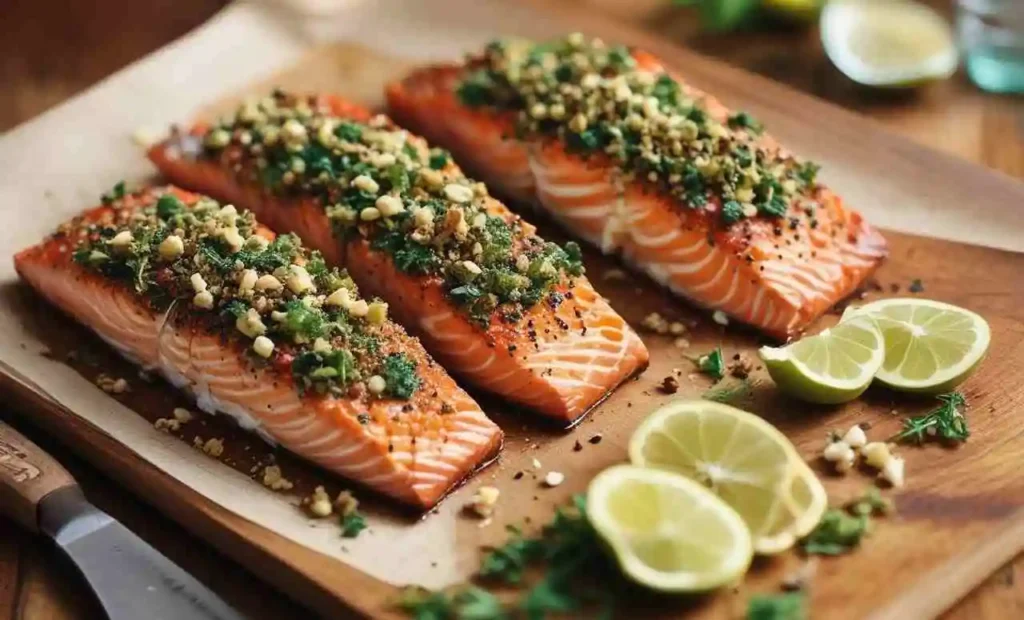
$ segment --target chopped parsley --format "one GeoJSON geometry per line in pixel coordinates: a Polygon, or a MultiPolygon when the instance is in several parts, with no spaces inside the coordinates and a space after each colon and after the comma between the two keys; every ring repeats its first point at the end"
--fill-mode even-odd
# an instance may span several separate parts
{"type": "Polygon", "coordinates": [[[448,592],[434,592],[417,587],[410,587],[403,590],[398,606],[416,620],[505,620],[509,617],[500,600],[493,594],[477,586],[467,585],[453,589],[448,592]]]}
{"type": "Polygon", "coordinates": [[[806,554],[829,555],[841,555],[858,546],[871,529],[871,516],[888,514],[892,509],[891,504],[883,498],[877,488],[872,487],[863,497],[848,504],[842,508],[831,508],[826,511],[816,528],[805,538],[801,541],[801,548],[806,554]]]}
{"type": "Polygon", "coordinates": [[[458,597],[460,593],[471,592],[465,600],[477,602],[483,614],[479,618],[500,618],[513,617],[542,618],[552,614],[580,614],[599,607],[601,617],[613,617],[616,603],[635,587],[619,571],[616,560],[609,555],[604,544],[587,519],[584,496],[575,496],[572,509],[558,509],[552,521],[536,536],[528,537],[517,528],[509,526],[509,537],[506,543],[489,551],[483,558],[478,574],[481,583],[516,588],[515,598],[504,604],[487,591],[473,586],[460,586],[448,593],[409,589],[403,601],[403,607],[416,618],[478,618],[467,614],[458,597]],[[422,615],[429,612],[439,615],[422,615]]]}
{"type": "Polygon", "coordinates": [[[356,538],[362,531],[368,527],[364,516],[356,510],[344,515],[341,520],[342,530],[342,536],[346,538],[356,538]]]}
{"type": "Polygon", "coordinates": [[[806,620],[808,616],[805,607],[805,595],[799,591],[773,595],[763,595],[751,597],[747,609],[746,620],[806,620]]]}
{"type": "Polygon", "coordinates": [[[387,356],[384,360],[382,374],[386,381],[388,393],[396,398],[407,399],[420,387],[420,379],[416,372],[416,364],[405,353],[394,353],[387,356]]]}
{"type": "Polygon", "coordinates": [[[73,242],[72,259],[83,267],[130,288],[156,311],[163,312],[174,305],[173,320],[196,322],[243,345],[249,359],[258,366],[284,361],[299,393],[343,395],[357,382],[365,382],[371,397],[411,398],[421,384],[414,365],[403,354],[379,355],[380,325],[386,321],[386,303],[359,299],[354,283],[343,270],[328,268],[319,253],[305,249],[295,235],[279,235],[271,242],[259,235],[252,215],[203,197],[188,204],[178,194],[157,190],[139,192],[136,203],[143,206],[116,210],[112,219],[82,224],[67,236],[73,242]]]}
{"type": "MultiPolygon", "coordinates": [[[[448,151],[428,146],[380,115],[364,123],[336,117],[322,101],[275,91],[271,96],[245,102],[233,117],[208,131],[203,142],[206,156],[217,159],[226,148],[239,158],[238,174],[244,183],[259,183],[278,195],[301,200],[312,199],[322,206],[340,243],[368,242],[372,250],[386,254],[399,272],[437,280],[450,301],[480,326],[487,327],[495,315],[509,320],[555,293],[572,286],[572,279],[584,273],[579,248],[573,244],[561,246],[543,241],[517,218],[489,212],[486,189],[454,168],[448,151]]],[[[471,83],[462,90],[470,100],[480,91],[471,83]]]]}
{"type": "Polygon", "coordinates": [[[101,202],[105,205],[109,205],[124,198],[126,194],[126,184],[123,180],[116,183],[110,191],[101,196],[101,202]]]}
{"type": "Polygon", "coordinates": [[[488,44],[483,53],[470,59],[456,91],[463,104],[473,108],[486,107],[515,113],[515,136],[524,140],[555,138],[563,141],[568,151],[585,158],[598,154],[609,159],[629,180],[635,179],[676,200],[682,209],[701,209],[711,200],[722,203],[720,223],[725,227],[750,217],[776,218],[785,216],[791,206],[815,201],[810,190],[817,168],[761,142],[762,125],[747,112],[739,112],[722,119],[709,112],[704,102],[686,95],[686,90],[669,72],[639,70],[628,47],[610,46],[576,33],[563,38],[529,46],[500,40],[488,44]]]}

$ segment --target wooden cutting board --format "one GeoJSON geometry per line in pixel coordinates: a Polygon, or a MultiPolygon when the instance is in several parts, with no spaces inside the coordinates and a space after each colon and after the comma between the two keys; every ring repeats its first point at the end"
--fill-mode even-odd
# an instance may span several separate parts
{"type": "MultiPolygon", "coordinates": [[[[652,354],[652,366],[643,376],[619,390],[573,431],[561,431],[491,398],[480,396],[483,407],[506,431],[509,439],[501,459],[451,496],[437,513],[420,520],[362,492],[372,529],[351,544],[336,538],[332,545],[353,547],[350,561],[335,548],[321,553],[230,511],[157,468],[150,461],[45,394],[0,351],[0,381],[19,409],[121,482],[264,579],[328,616],[346,609],[373,616],[388,614],[398,585],[413,582],[445,582],[468,577],[478,563],[480,545],[501,543],[505,524],[543,523],[602,468],[624,460],[627,438],[644,415],[670,399],[656,389],[666,375],[691,363],[684,357],[722,345],[728,355],[755,351],[758,335],[743,329],[724,329],[640,276],[614,277],[622,267],[590,250],[586,262],[591,279],[632,325],[654,310],[690,325],[688,350],[681,350],[666,336],[643,334],[652,354]],[[503,492],[496,519],[483,529],[458,510],[481,484],[493,484],[503,492]],[[534,476],[550,470],[566,473],[565,485],[544,490],[534,476]]],[[[1017,419],[1024,391],[1021,385],[1024,344],[1017,279],[1024,270],[1024,255],[891,232],[892,254],[866,298],[904,294],[915,278],[924,282],[921,295],[969,307],[989,319],[993,332],[992,351],[979,373],[965,387],[973,436],[963,447],[906,449],[908,486],[894,495],[899,514],[883,521],[856,554],[822,561],[810,595],[814,618],[922,618],[938,614],[1024,547],[1024,478],[1017,463],[1024,428],[1017,419]]],[[[835,109],[655,41],[642,41],[663,55],[670,65],[733,105],[752,104],[769,122],[789,116],[782,132],[796,151],[826,154],[831,179],[878,188],[879,197],[934,196],[939,219],[957,208],[1005,209],[1024,203],[1022,186],[876,131],[870,124],[835,109]],[[882,183],[871,175],[881,165],[895,172],[882,183]],[[970,194],[975,203],[957,205],[970,194]]],[[[856,402],[840,408],[810,407],[781,398],[764,379],[746,406],[781,427],[820,473],[836,502],[859,494],[872,481],[861,473],[833,479],[816,460],[828,431],[870,421],[872,438],[889,436],[904,417],[932,406],[875,389],[856,402]]],[[[15,283],[0,286],[0,302],[19,319],[21,337],[91,381],[99,372],[134,378],[134,371],[90,335],[15,283]]],[[[273,85],[312,90],[333,90],[372,105],[379,103],[382,84],[407,69],[411,63],[344,45],[319,48],[285,71],[245,90],[254,92],[273,85]]],[[[285,455],[272,455],[263,444],[217,419],[203,418],[185,427],[180,438],[189,445],[196,436],[226,438],[225,466],[210,462],[209,472],[263,490],[239,476],[275,458],[302,493],[321,483],[336,491],[345,484],[285,455]]],[[[751,592],[773,591],[801,559],[789,554],[756,563],[741,590],[679,603],[678,611],[705,618],[732,616],[751,592]]],[[[185,402],[166,385],[132,380],[133,391],[118,398],[150,423],[185,402]]],[[[580,15],[587,30],[618,40],[638,41],[642,36],[580,15]]],[[[711,386],[707,379],[684,374],[676,398],[697,397],[711,386]]],[[[562,238],[560,231],[535,215],[545,237],[562,238]]],[[[634,618],[648,602],[637,599],[634,618]]],[[[211,102],[211,113],[229,103],[211,102]]],[[[979,229],[992,221],[980,214],[979,229]]]]}

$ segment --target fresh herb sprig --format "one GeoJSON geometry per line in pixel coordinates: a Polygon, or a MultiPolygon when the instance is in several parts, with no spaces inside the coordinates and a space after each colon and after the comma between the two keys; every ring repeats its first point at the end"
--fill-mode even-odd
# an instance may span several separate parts
{"type": "Polygon", "coordinates": [[[849,551],[858,546],[866,535],[870,533],[872,516],[889,514],[892,510],[891,502],[882,497],[877,487],[872,487],[864,496],[840,508],[830,508],[824,515],[818,525],[802,542],[802,549],[806,554],[829,555],[840,555],[849,551]]]}
{"type": "Polygon", "coordinates": [[[415,587],[405,589],[397,605],[416,620],[504,620],[508,616],[500,600],[493,594],[479,587],[467,585],[448,592],[435,592],[415,587]]]}
{"type": "Polygon", "coordinates": [[[725,363],[721,347],[717,347],[716,349],[704,355],[694,358],[694,361],[699,371],[716,380],[721,380],[725,375],[725,363]]]}
{"type": "Polygon", "coordinates": [[[703,399],[715,402],[728,404],[743,400],[750,396],[757,382],[756,380],[746,379],[736,381],[718,386],[706,391],[702,395],[703,399]]]}
{"type": "Polygon", "coordinates": [[[970,435],[967,420],[961,411],[967,404],[965,397],[959,391],[937,396],[941,402],[940,406],[927,414],[910,418],[904,421],[904,430],[890,439],[894,442],[907,442],[921,444],[933,438],[953,443],[964,442],[970,435]]]}
{"type": "Polygon", "coordinates": [[[430,593],[419,589],[409,592],[414,604],[410,605],[408,597],[399,604],[417,619],[494,620],[511,616],[533,618],[542,618],[550,614],[572,613],[594,604],[603,607],[603,617],[609,617],[620,592],[630,587],[619,571],[614,560],[606,554],[599,537],[586,518],[585,497],[576,496],[570,509],[557,511],[553,520],[535,537],[526,537],[519,528],[509,527],[510,536],[506,543],[489,551],[482,560],[478,576],[481,582],[524,588],[504,606],[492,595],[476,586],[462,587],[448,593],[430,593]],[[481,615],[472,615],[473,610],[482,610],[481,615]]]}
{"type": "Polygon", "coordinates": [[[805,620],[807,616],[805,606],[805,595],[800,592],[792,592],[783,594],[754,596],[749,600],[746,617],[747,620],[805,620]]]}
{"type": "Polygon", "coordinates": [[[342,532],[342,536],[346,538],[355,538],[364,530],[368,527],[365,517],[356,510],[344,515],[341,520],[342,532]]]}

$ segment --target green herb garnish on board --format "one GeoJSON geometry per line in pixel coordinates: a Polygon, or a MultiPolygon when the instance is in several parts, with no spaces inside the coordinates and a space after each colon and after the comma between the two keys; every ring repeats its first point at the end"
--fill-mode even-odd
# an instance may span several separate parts
{"type": "Polygon", "coordinates": [[[744,379],[726,384],[722,384],[703,393],[702,396],[703,399],[721,403],[734,403],[750,396],[756,383],[755,381],[748,379],[744,379]]]}
{"type": "Polygon", "coordinates": [[[858,546],[871,529],[871,516],[889,514],[892,509],[891,503],[883,498],[877,488],[872,487],[863,497],[848,504],[842,508],[829,508],[815,529],[801,541],[801,548],[806,554],[829,555],[840,555],[849,551],[858,546]]]}
{"type": "Polygon", "coordinates": [[[940,406],[927,414],[910,418],[904,421],[904,430],[889,440],[895,442],[903,442],[920,444],[932,439],[955,443],[966,441],[970,434],[966,418],[960,410],[966,406],[966,400],[961,392],[953,392],[936,397],[942,402],[940,406]]]}
{"type": "Polygon", "coordinates": [[[405,588],[398,602],[398,606],[416,620],[504,620],[509,617],[500,600],[494,595],[479,587],[468,585],[455,588],[447,592],[435,592],[416,587],[405,588]]]}
{"type": "Polygon", "coordinates": [[[342,530],[342,536],[346,538],[353,538],[358,536],[358,534],[368,527],[364,516],[356,510],[344,515],[341,520],[342,530]]]}
{"type": "Polygon", "coordinates": [[[721,347],[717,347],[716,349],[695,359],[695,363],[699,371],[716,380],[724,379],[725,373],[725,363],[721,347]]]}
{"type": "Polygon", "coordinates": [[[806,620],[807,616],[805,605],[805,595],[800,592],[791,592],[782,594],[753,596],[749,601],[745,620],[806,620]]]}
{"type": "Polygon", "coordinates": [[[418,618],[468,618],[477,616],[460,615],[459,594],[470,591],[470,600],[481,602],[481,608],[496,615],[480,617],[487,618],[518,617],[544,618],[552,614],[579,613],[597,607],[598,617],[611,617],[616,602],[632,585],[621,575],[615,560],[606,554],[604,545],[586,517],[585,498],[576,495],[572,508],[558,510],[550,523],[536,536],[526,536],[518,528],[510,527],[508,542],[491,550],[484,556],[477,576],[480,583],[515,588],[514,593],[503,604],[487,592],[475,586],[459,587],[448,593],[431,593],[418,589],[409,590],[417,605],[404,607],[414,614],[440,611],[448,615],[414,615],[418,618]]]}

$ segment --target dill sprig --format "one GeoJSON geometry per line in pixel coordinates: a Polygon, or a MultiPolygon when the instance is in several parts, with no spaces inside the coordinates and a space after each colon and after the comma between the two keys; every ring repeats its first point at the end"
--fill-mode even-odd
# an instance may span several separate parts
{"type": "Polygon", "coordinates": [[[729,403],[744,399],[750,396],[757,382],[756,380],[744,379],[742,380],[715,387],[706,391],[702,395],[703,399],[721,403],[729,403]]]}
{"type": "Polygon", "coordinates": [[[950,442],[964,442],[970,435],[967,420],[960,410],[967,405],[966,400],[961,392],[952,392],[937,397],[941,402],[940,406],[927,414],[910,418],[904,421],[904,430],[893,437],[890,441],[897,442],[905,441],[920,444],[932,438],[936,438],[950,442]]]}

